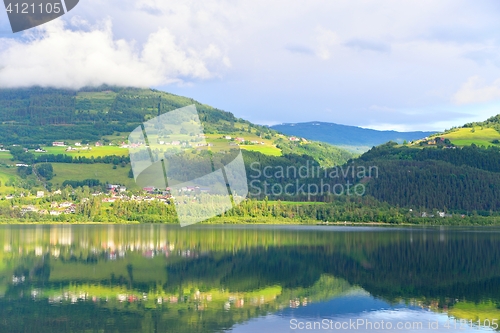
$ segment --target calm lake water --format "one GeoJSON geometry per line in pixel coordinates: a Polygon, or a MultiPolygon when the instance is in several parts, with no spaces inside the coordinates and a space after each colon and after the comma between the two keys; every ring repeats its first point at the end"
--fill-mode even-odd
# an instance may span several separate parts
{"type": "Polygon", "coordinates": [[[0,332],[236,332],[335,332],[339,331],[442,332],[496,331],[500,317],[500,229],[492,228],[401,228],[274,226],[193,226],[185,228],[161,225],[31,225],[27,226],[0,226],[0,332]]]}

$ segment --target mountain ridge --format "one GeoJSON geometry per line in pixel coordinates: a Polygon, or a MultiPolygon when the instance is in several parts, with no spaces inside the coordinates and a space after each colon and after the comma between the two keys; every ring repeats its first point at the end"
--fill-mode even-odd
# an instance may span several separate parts
{"type": "Polygon", "coordinates": [[[375,146],[391,141],[402,143],[405,141],[410,141],[423,138],[436,133],[431,131],[423,131],[401,132],[391,130],[383,131],[363,128],[356,126],[326,122],[312,121],[311,122],[293,123],[286,123],[270,126],[273,129],[288,135],[293,135],[303,137],[307,139],[325,142],[336,146],[345,147],[351,147],[351,150],[366,151],[375,146]]]}

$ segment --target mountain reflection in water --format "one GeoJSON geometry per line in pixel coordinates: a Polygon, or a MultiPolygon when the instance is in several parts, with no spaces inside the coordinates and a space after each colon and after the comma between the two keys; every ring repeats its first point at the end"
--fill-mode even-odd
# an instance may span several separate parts
{"type": "Polygon", "coordinates": [[[389,228],[305,226],[193,226],[188,228],[160,225],[29,225],[25,226],[0,226],[0,332],[218,332],[229,330],[236,332],[293,332],[290,321],[302,322],[325,319],[335,321],[364,318],[383,318],[394,323],[400,318],[409,321],[438,322],[440,331],[451,331],[443,325],[463,320],[466,330],[485,330],[500,318],[500,229],[389,228]]]}

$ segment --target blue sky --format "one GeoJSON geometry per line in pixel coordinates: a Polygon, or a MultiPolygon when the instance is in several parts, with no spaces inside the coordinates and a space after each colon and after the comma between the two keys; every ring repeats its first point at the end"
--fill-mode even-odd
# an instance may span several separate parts
{"type": "Polygon", "coordinates": [[[500,2],[481,0],[476,1],[448,0],[435,1],[421,0],[349,1],[291,0],[285,1],[189,0],[178,2],[163,0],[81,0],[79,5],[67,15],[40,27],[15,35],[10,32],[5,11],[0,11],[0,87],[9,87],[36,85],[77,88],[81,86],[105,83],[152,87],[187,96],[260,124],[274,124],[283,122],[324,121],[381,129],[412,130],[440,130],[472,121],[483,120],[500,112],[500,2]]]}

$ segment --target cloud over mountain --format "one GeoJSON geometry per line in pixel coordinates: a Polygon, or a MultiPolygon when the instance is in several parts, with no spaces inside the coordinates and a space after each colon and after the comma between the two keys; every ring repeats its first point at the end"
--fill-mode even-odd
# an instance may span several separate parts
{"type": "Polygon", "coordinates": [[[113,35],[112,24],[109,19],[97,25],[90,26],[84,21],[72,20],[80,29],[66,25],[60,20],[42,26],[22,39],[0,39],[0,80],[0,87],[48,86],[64,88],[79,88],[84,86],[105,84],[144,87],[181,82],[185,79],[207,79],[216,75],[215,67],[228,65],[229,61],[216,45],[210,44],[204,48],[184,45],[166,28],[159,28],[156,32],[151,32],[142,46],[132,40],[120,39],[113,35]]]}

